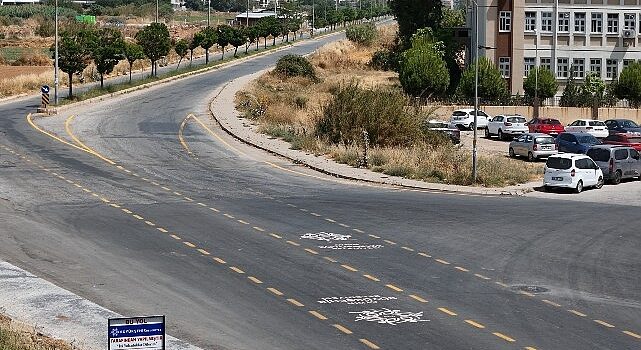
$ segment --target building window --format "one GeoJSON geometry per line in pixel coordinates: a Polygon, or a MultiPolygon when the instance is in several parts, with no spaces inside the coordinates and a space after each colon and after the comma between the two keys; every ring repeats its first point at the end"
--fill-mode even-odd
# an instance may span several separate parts
{"type": "Polygon", "coordinates": [[[611,13],[607,14],[607,33],[612,34],[618,34],[619,32],[619,15],[616,13],[611,13]]]}
{"type": "Polygon", "coordinates": [[[623,62],[623,69],[624,69],[630,65],[631,63],[635,62],[635,60],[629,59],[624,59],[623,62]]]}
{"type": "Polygon", "coordinates": [[[551,62],[551,58],[540,58],[540,67],[551,71],[552,69],[551,62]]]}
{"type": "Polygon", "coordinates": [[[510,78],[510,58],[508,57],[500,57],[499,60],[499,70],[503,78],[510,78]]]}
{"type": "Polygon", "coordinates": [[[591,58],[590,61],[590,72],[592,72],[596,73],[599,78],[601,77],[602,73],[602,60],[599,58],[591,58]]]}
{"type": "Polygon", "coordinates": [[[512,15],[511,11],[501,11],[500,14],[499,31],[502,32],[510,32],[511,30],[511,19],[512,15]]]}
{"type": "Polygon", "coordinates": [[[525,57],[524,60],[524,77],[526,77],[529,75],[530,71],[534,69],[536,63],[534,57],[525,57]]]}
{"type": "Polygon", "coordinates": [[[618,76],[618,63],[616,59],[607,59],[606,62],[606,78],[611,79],[616,79],[618,76]]]}
{"type": "Polygon", "coordinates": [[[569,32],[570,14],[569,12],[561,12],[559,13],[558,14],[558,31],[561,32],[569,32]]]}
{"type": "Polygon", "coordinates": [[[624,16],[624,29],[627,30],[635,30],[636,28],[636,14],[632,13],[625,13],[624,16]]]}
{"type": "Polygon", "coordinates": [[[569,59],[567,58],[558,58],[557,61],[557,77],[560,78],[568,78],[569,74],[569,59]]]}
{"type": "Polygon", "coordinates": [[[531,32],[536,30],[536,12],[525,12],[525,31],[529,31],[531,32]]]}
{"type": "Polygon", "coordinates": [[[584,78],[585,72],[585,59],[583,58],[574,58],[573,61],[572,70],[573,68],[573,76],[576,78],[584,78]]]}
{"type": "Polygon", "coordinates": [[[585,32],[586,18],[586,14],[584,13],[575,13],[574,16],[574,31],[577,32],[585,32]]]}
{"type": "Polygon", "coordinates": [[[602,33],[603,28],[603,18],[602,13],[592,13],[591,16],[591,33],[602,33]]]}
{"type": "Polygon", "coordinates": [[[552,32],[553,24],[552,13],[550,12],[542,12],[541,15],[541,31],[544,32],[552,32]]]}

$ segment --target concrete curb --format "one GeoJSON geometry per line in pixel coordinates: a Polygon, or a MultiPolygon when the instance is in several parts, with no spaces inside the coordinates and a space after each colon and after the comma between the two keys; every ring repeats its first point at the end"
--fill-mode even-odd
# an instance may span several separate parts
{"type": "Polygon", "coordinates": [[[521,196],[532,191],[535,184],[530,183],[519,186],[514,186],[502,188],[489,188],[429,183],[393,176],[388,176],[365,169],[354,168],[344,164],[340,164],[321,156],[310,155],[302,151],[292,150],[289,143],[258,132],[256,125],[248,125],[246,119],[242,118],[240,113],[236,108],[234,100],[236,93],[268,70],[264,70],[232,81],[218,89],[209,105],[209,113],[211,118],[228,134],[240,141],[254,147],[289,160],[294,163],[303,165],[313,170],[339,178],[381,185],[388,185],[417,190],[463,193],[485,195],[521,196]]]}
{"type": "MultiPolygon", "coordinates": [[[[101,350],[106,348],[107,340],[107,318],[122,317],[114,312],[102,307],[36,276],[9,263],[0,261],[0,311],[18,322],[35,326],[36,330],[45,335],[58,339],[62,339],[72,343],[76,348],[86,350],[101,350]]],[[[201,350],[199,348],[167,335],[167,348],[181,350],[201,350]]]]}

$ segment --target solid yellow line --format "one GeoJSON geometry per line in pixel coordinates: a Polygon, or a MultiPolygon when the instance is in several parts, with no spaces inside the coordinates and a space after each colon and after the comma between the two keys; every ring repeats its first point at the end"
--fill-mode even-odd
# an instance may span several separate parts
{"type": "Polygon", "coordinates": [[[557,307],[561,307],[561,305],[556,303],[549,300],[543,299],[542,301],[550,305],[557,307]]]}
{"type": "Polygon", "coordinates": [[[178,138],[180,143],[185,150],[186,150],[189,155],[193,155],[183,136],[183,131],[185,126],[188,119],[191,118],[191,114],[186,117],[185,117],[182,122],[179,128],[178,134],[178,138]]]}
{"type": "Polygon", "coordinates": [[[437,309],[442,312],[451,316],[456,316],[457,314],[445,308],[442,307],[437,309]]]}
{"type": "Polygon", "coordinates": [[[427,303],[428,301],[416,295],[412,295],[414,294],[408,296],[412,297],[411,298],[416,300],[422,303],[427,303]]]}
{"type": "Polygon", "coordinates": [[[376,345],[376,344],[364,338],[362,338],[358,340],[367,346],[371,349],[376,350],[380,349],[380,347],[376,345]]]}
{"type": "Polygon", "coordinates": [[[447,261],[440,259],[436,259],[434,260],[442,264],[446,265],[450,265],[451,264],[447,261]]]}
{"type": "Polygon", "coordinates": [[[278,236],[280,235],[274,233],[270,233],[269,235],[275,238],[280,239],[282,238],[282,236],[278,236]]]}
{"type": "Polygon", "coordinates": [[[469,270],[459,266],[455,266],[455,269],[465,272],[469,272],[469,270]]]}
{"type": "Polygon", "coordinates": [[[515,339],[514,339],[503,334],[498,332],[497,332],[492,333],[492,334],[506,341],[511,342],[515,342],[515,339]]]}
{"type": "Polygon", "coordinates": [[[294,305],[299,307],[303,307],[304,305],[296,300],[294,299],[287,299],[287,301],[294,305]]]}
{"type": "Polygon", "coordinates": [[[586,317],[587,315],[578,311],[570,309],[571,310],[566,310],[578,316],[582,317],[586,317]]]}
{"type": "Polygon", "coordinates": [[[335,263],[338,261],[330,257],[325,257],[322,259],[324,259],[333,263],[335,263]]]}
{"type": "Polygon", "coordinates": [[[467,320],[463,321],[475,327],[480,329],[484,329],[485,327],[485,326],[472,320],[467,320]]]}
{"type": "Polygon", "coordinates": [[[184,245],[188,246],[192,248],[194,248],[197,246],[190,242],[183,242],[183,244],[186,244],[184,245]]]}
{"type": "Polygon", "coordinates": [[[281,296],[284,294],[277,289],[271,287],[266,289],[268,290],[274,294],[280,296],[281,296]]]}
{"type": "Polygon", "coordinates": [[[402,289],[395,286],[391,284],[387,284],[386,287],[388,287],[388,288],[393,290],[397,292],[401,292],[403,291],[402,289]]]}
{"type": "Polygon", "coordinates": [[[214,257],[213,260],[221,264],[226,264],[226,261],[220,258],[216,257],[214,257]]]}
{"type": "Polygon", "coordinates": [[[308,312],[317,318],[321,320],[327,320],[327,317],[326,317],[320,313],[316,311],[312,311],[314,310],[308,312]]]}
{"type": "Polygon", "coordinates": [[[230,266],[232,267],[228,267],[232,270],[240,274],[244,274],[245,272],[239,268],[238,267],[230,266]]]}
{"type": "Polygon", "coordinates": [[[163,233],[167,233],[168,231],[165,229],[161,227],[158,227],[157,230],[163,233]]]}
{"type": "Polygon", "coordinates": [[[30,125],[49,136],[63,143],[78,149],[95,156],[104,161],[114,166],[116,163],[98,153],[86,145],[75,136],[71,129],[70,124],[75,116],[73,115],[67,118],[65,122],[65,129],[67,133],[72,139],[79,147],[75,145],[61,139],[52,134],[45,131],[39,128],[30,120],[31,113],[27,118],[30,125]]]}
{"type": "Polygon", "coordinates": [[[377,278],[368,274],[364,274],[363,276],[373,281],[379,282],[380,280],[377,278]]]}
{"type": "Polygon", "coordinates": [[[357,272],[358,270],[348,265],[342,264],[341,266],[346,269],[353,272],[357,272]]]}
{"type": "Polygon", "coordinates": [[[288,240],[285,242],[291,245],[297,246],[301,246],[300,245],[299,243],[288,240]]]}
{"type": "Polygon", "coordinates": [[[248,279],[257,284],[262,284],[263,282],[257,278],[252,276],[249,276],[248,279]]]}
{"type": "Polygon", "coordinates": [[[594,322],[595,322],[606,327],[611,328],[615,328],[615,326],[611,324],[601,320],[595,319],[594,322]]]}
{"type": "Polygon", "coordinates": [[[347,328],[339,324],[334,324],[333,326],[342,332],[349,335],[350,334],[354,333],[353,332],[347,328]]]}
{"type": "Polygon", "coordinates": [[[317,255],[319,253],[311,249],[307,248],[304,250],[311,254],[317,255]]]}
{"type": "Polygon", "coordinates": [[[207,251],[203,249],[197,249],[201,254],[205,255],[209,255],[211,254],[207,251]]]}
{"type": "Polygon", "coordinates": [[[624,334],[631,336],[638,339],[641,339],[641,335],[634,333],[630,331],[623,331],[624,334]]]}

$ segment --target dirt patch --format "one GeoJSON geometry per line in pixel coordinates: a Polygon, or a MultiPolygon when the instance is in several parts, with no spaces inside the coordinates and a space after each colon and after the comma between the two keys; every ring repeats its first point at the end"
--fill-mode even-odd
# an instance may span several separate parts
{"type": "Polygon", "coordinates": [[[7,80],[14,79],[18,77],[28,75],[30,74],[39,75],[48,71],[52,71],[53,72],[51,67],[41,66],[0,66],[0,80],[7,80]]]}
{"type": "Polygon", "coordinates": [[[5,350],[71,350],[75,348],[72,345],[64,341],[45,336],[32,327],[14,321],[10,318],[0,314],[0,349],[5,350]]]}

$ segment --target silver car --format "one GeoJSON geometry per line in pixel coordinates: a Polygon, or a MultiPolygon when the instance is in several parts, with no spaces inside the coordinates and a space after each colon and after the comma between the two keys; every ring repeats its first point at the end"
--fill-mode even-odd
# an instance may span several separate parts
{"type": "Polygon", "coordinates": [[[540,133],[526,133],[513,140],[509,145],[509,153],[510,157],[523,156],[527,157],[530,162],[542,157],[547,157],[558,153],[554,138],[546,134],[540,133]]]}
{"type": "Polygon", "coordinates": [[[620,183],[623,178],[641,178],[641,156],[638,151],[631,147],[619,145],[594,145],[587,151],[587,155],[592,158],[602,171],[605,179],[616,185],[620,183]]]}

